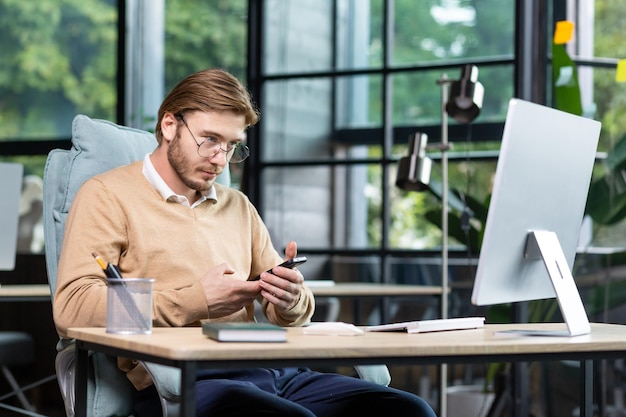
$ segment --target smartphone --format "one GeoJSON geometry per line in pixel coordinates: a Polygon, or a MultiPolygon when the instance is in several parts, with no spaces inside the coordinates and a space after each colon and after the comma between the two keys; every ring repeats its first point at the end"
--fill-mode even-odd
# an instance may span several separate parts
{"type": "MultiPolygon", "coordinates": [[[[292,269],[301,264],[307,261],[307,258],[304,256],[299,256],[301,257],[297,257],[290,259],[289,259],[279,265],[278,266],[292,269]]],[[[255,277],[248,280],[252,281],[255,281],[260,279],[260,275],[258,275],[255,277]]],[[[266,271],[272,274],[272,269],[270,269],[266,271]]]]}

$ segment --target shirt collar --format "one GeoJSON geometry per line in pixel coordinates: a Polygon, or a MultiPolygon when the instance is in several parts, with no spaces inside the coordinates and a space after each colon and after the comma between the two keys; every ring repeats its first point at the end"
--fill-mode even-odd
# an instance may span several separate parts
{"type": "Polygon", "coordinates": [[[150,159],[150,154],[146,154],[143,161],[143,167],[142,172],[148,181],[163,198],[164,200],[176,202],[194,208],[206,200],[212,200],[215,204],[217,201],[217,194],[214,185],[208,190],[201,193],[201,197],[192,206],[185,196],[176,194],[166,183],[156,170],[150,159]]]}

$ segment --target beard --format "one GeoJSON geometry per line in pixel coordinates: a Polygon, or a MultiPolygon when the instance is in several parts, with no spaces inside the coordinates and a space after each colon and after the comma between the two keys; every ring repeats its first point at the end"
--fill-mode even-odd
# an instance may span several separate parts
{"type": "Polygon", "coordinates": [[[194,164],[185,153],[181,145],[180,135],[177,133],[176,135],[169,145],[167,153],[168,161],[183,183],[189,188],[201,192],[209,190],[213,186],[213,181],[197,180],[193,179],[194,167],[193,169],[194,164]]]}

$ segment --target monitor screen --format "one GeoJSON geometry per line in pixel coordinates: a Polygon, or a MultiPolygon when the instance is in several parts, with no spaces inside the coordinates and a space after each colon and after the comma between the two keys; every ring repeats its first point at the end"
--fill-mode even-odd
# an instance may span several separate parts
{"type": "Polygon", "coordinates": [[[519,99],[512,99],[509,104],[502,141],[472,295],[474,305],[489,305],[552,298],[557,298],[570,335],[589,333],[589,323],[576,286],[571,275],[598,143],[600,128],[599,122],[519,99]]]}
{"type": "Polygon", "coordinates": [[[0,200],[0,270],[14,270],[15,264],[18,230],[20,198],[21,196],[23,167],[21,164],[13,163],[0,163],[0,194],[2,197],[0,200]]]}

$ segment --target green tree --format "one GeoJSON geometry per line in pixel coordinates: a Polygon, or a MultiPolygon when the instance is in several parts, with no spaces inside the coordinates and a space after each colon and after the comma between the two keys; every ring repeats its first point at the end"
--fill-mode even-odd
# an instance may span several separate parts
{"type": "Polygon", "coordinates": [[[247,0],[214,0],[209,2],[197,0],[168,0],[166,6],[165,75],[166,79],[165,84],[167,90],[171,89],[180,80],[191,73],[209,67],[219,67],[227,70],[240,79],[244,80],[246,76],[247,50],[247,0]]]}
{"type": "MultiPolygon", "coordinates": [[[[459,19],[444,20],[456,11],[444,10],[443,20],[437,13],[443,2],[435,0],[421,1],[395,0],[393,15],[393,48],[390,65],[400,68],[404,66],[459,62],[459,73],[446,71],[449,79],[457,79],[460,74],[461,62],[472,62],[472,58],[514,56],[514,1],[475,0],[458,1],[456,5],[459,19]]],[[[393,75],[393,125],[423,126],[440,124],[441,120],[441,90],[437,82],[442,77],[442,70],[406,71],[393,75]]],[[[393,187],[391,191],[393,206],[391,223],[390,244],[395,247],[418,246],[432,247],[440,241],[440,230],[431,224],[432,219],[441,219],[440,202],[433,195],[400,192],[393,187]]],[[[513,95],[514,79],[512,65],[508,66],[488,67],[480,70],[480,80],[485,86],[486,94],[482,112],[476,122],[503,119],[508,101],[513,95]]],[[[485,205],[491,190],[491,178],[495,169],[495,163],[475,162],[468,159],[449,164],[449,181],[451,188],[459,189],[485,205]]],[[[382,36],[383,2],[371,2],[371,48],[370,65],[377,68],[383,61],[382,36]]],[[[370,77],[370,115],[382,114],[382,80],[377,77],[370,77]]],[[[459,142],[457,137],[455,147],[457,151],[470,150],[499,149],[499,143],[459,142]]],[[[380,227],[372,220],[368,229],[370,241],[378,241],[380,227]]],[[[374,198],[370,203],[370,219],[378,219],[380,215],[380,207],[374,198]]],[[[371,184],[378,184],[380,173],[372,171],[369,176],[371,184]]],[[[439,167],[435,162],[432,180],[437,181],[439,167]]],[[[380,156],[380,149],[372,149],[371,156],[380,156]]],[[[440,137],[430,137],[430,143],[438,142],[440,137]]],[[[472,134],[468,127],[468,140],[472,134]]],[[[458,238],[460,232],[453,235],[458,238]]]]}
{"type": "Polygon", "coordinates": [[[115,112],[116,99],[115,88],[116,65],[117,11],[114,0],[66,0],[44,1],[0,0],[0,42],[2,49],[0,60],[0,125],[4,126],[0,133],[0,139],[8,140],[66,136],[73,117],[78,111],[98,117],[112,118],[115,112]]]}

